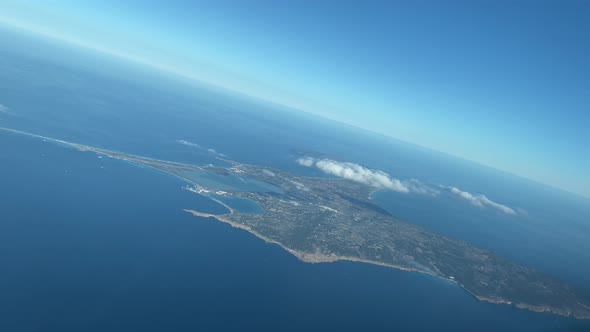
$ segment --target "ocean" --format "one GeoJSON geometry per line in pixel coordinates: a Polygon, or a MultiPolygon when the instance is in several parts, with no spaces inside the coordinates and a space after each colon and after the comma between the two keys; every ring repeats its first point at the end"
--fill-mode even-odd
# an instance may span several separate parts
{"type": "MultiPolygon", "coordinates": [[[[0,331],[105,331],[283,330],[522,331],[589,331],[588,322],[479,302],[452,283],[423,275],[352,262],[310,264],[301,262],[276,245],[267,244],[248,233],[211,219],[194,217],[181,210],[189,209],[222,214],[226,209],[212,200],[183,189],[186,182],[155,170],[77,150],[35,138],[0,132],[0,291],[0,331]]],[[[585,199],[459,159],[284,108],[201,85],[195,85],[113,59],[12,31],[0,32],[1,44],[11,46],[0,49],[0,103],[11,109],[11,115],[1,115],[0,125],[59,139],[148,157],[199,164],[216,163],[219,153],[237,161],[279,168],[302,175],[325,176],[317,170],[301,167],[294,162],[297,156],[310,154],[359,163],[405,179],[415,178],[432,185],[455,186],[519,209],[519,215],[512,216],[471,205],[444,192],[437,197],[378,191],[373,200],[397,217],[433,231],[490,249],[501,255],[552,274],[580,286],[587,286],[590,273],[590,203],[585,199]],[[40,47],[47,49],[43,56],[30,50],[40,47]]],[[[240,207],[255,213],[257,208],[240,201],[240,207]]]]}

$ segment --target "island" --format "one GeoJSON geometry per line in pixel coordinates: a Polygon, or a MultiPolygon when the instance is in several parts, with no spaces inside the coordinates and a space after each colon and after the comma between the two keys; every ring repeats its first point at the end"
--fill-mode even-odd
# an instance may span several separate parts
{"type": "Polygon", "coordinates": [[[151,168],[182,178],[191,184],[187,189],[198,194],[207,196],[227,208],[227,214],[215,215],[186,208],[186,212],[198,217],[211,218],[248,232],[263,240],[280,246],[302,261],[312,263],[334,262],[342,260],[372,264],[421,273],[445,279],[458,285],[479,300],[499,304],[506,304],[533,311],[550,313],[582,319],[590,319],[590,301],[574,288],[556,278],[498,256],[491,251],[482,249],[465,242],[440,235],[396,218],[372,202],[371,195],[375,189],[363,184],[340,178],[323,178],[298,176],[282,170],[219,158],[221,165],[192,165],[137,156],[54,139],[4,128],[5,131],[41,138],[73,147],[81,151],[87,151],[151,168]],[[229,198],[242,199],[254,202],[262,209],[257,213],[239,211],[225,201],[229,198]]]}

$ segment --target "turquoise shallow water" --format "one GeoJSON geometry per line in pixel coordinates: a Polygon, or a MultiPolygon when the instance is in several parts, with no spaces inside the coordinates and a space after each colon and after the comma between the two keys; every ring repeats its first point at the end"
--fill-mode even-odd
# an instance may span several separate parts
{"type": "MultiPolygon", "coordinates": [[[[169,174],[26,137],[0,133],[0,282],[0,331],[150,331],[237,330],[314,330],[495,331],[587,331],[589,324],[550,315],[526,312],[509,307],[480,303],[451,283],[426,276],[356,263],[304,264],[277,246],[267,244],[247,233],[216,221],[193,217],[180,210],[185,208],[224,214],[225,208],[210,200],[181,189],[186,183],[169,174]]],[[[523,180],[402,143],[308,117],[278,111],[272,106],[190,87],[160,75],[125,67],[113,60],[95,68],[66,61],[76,50],[52,49],[47,54],[62,54],[52,59],[35,57],[21,47],[26,39],[0,35],[3,46],[0,53],[0,101],[16,114],[2,117],[2,126],[123,152],[176,161],[205,164],[217,162],[210,148],[239,161],[276,167],[303,175],[324,176],[319,171],[298,166],[293,160],[302,153],[316,153],[336,159],[348,160],[386,171],[402,179],[415,178],[434,184],[453,185],[527,211],[523,218],[514,218],[471,206],[446,195],[435,198],[386,192],[376,194],[375,201],[402,219],[440,233],[477,244],[580,285],[587,284],[590,266],[590,229],[586,218],[590,211],[587,201],[523,180]],[[177,143],[178,139],[198,143],[202,148],[177,143]]],[[[257,210],[243,202],[232,202],[243,209],[257,210]]],[[[53,46],[34,42],[35,48],[53,46]]]]}

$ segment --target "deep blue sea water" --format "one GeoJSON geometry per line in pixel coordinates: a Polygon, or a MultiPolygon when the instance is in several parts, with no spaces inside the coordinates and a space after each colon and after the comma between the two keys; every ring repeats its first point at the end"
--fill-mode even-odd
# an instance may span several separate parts
{"type": "MultiPolygon", "coordinates": [[[[19,135],[0,132],[0,331],[86,331],[291,330],[516,331],[589,331],[589,323],[479,302],[454,285],[431,277],[358,263],[304,264],[275,245],[267,244],[247,233],[216,221],[193,217],[180,210],[186,208],[220,214],[226,209],[207,198],[183,190],[184,181],[157,171],[19,135]]],[[[216,163],[212,149],[235,160],[281,168],[303,175],[322,176],[318,171],[299,166],[293,161],[298,154],[312,153],[355,162],[386,171],[401,179],[416,178],[428,183],[457,186],[527,212],[515,217],[475,207],[444,193],[436,198],[387,192],[375,193],[374,200],[400,218],[431,230],[494,250],[502,255],[553,274],[581,286],[590,285],[590,205],[587,200],[515,177],[424,149],[257,101],[178,81],[165,76],[84,51],[58,45],[20,33],[4,32],[0,36],[3,47],[0,51],[0,103],[10,108],[12,115],[0,115],[0,125],[60,139],[157,158],[194,163],[216,163]],[[177,143],[178,139],[198,144],[203,148],[177,143]]]]}

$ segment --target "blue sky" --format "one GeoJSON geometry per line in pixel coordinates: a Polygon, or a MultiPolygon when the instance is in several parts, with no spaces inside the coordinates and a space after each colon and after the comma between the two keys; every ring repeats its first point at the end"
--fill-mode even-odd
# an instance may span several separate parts
{"type": "Polygon", "coordinates": [[[119,55],[163,69],[364,128],[491,166],[590,197],[590,1],[282,1],[135,1],[15,1],[5,0],[0,5],[0,21],[119,55]]]}

